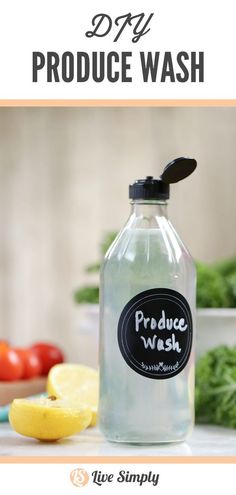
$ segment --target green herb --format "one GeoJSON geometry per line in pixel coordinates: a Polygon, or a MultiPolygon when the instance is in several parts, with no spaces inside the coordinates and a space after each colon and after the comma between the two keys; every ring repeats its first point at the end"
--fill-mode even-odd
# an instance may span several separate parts
{"type": "Polygon", "coordinates": [[[236,307],[236,272],[228,276],[227,282],[228,290],[228,295],[230,307],[236,307]]]}
{"type": "Polygon", "coordinates": [[[218,272],[222,275],[225,276],[229,276],[236,272],[236,257],[233,257],[219,262],[215,264],[215,267],[218,272]]]}
{"type": "Polygon", "coordinates": [[[99,302],[99,288],[96,286],[85,286],[85,287],[77,289],[74,293],[74,299],[76,303],[81,304],[87,303],[94,304],[98,304],[99,302]]]}
{"type": "Polygon", "coordinates": [[[224,279],[226,282],[228,301],[228,307],[236,307],[236,258],[233,258],[226,260],[217,264],[216,268],[220,274],[224,277],[224,279]]]}
{"type": "Polygon", "coordinates": [[[196,419],[198,423],[206,423],[220,425],[233,428],[236,428],[236,347],[231,348],[224,346],[220,346],[208,352],[202,357],[199,360],[196,367],[196,392],[195,396],[196,402],[196,419]]]}
{"type": "Polygon", "coordinates": [[[95,273],[99,272],[101,265],[101,263],[100,262],[97,262],[93,263],[89,265],[85,268],[86,273],[95,273]]]}
{"type": "Polygon", "coordinates": [[[228,294],[226,284],[221,274],[217,272],[213,266],[209,266],[205,264],[197,262],[197,307],[202,308],[211,308],[228,307],[228,294]]]}
{"type": "Polygon", "coordinates": [[[236,258],[233,258],[210,265],[200,262],[196,262],[197,272],[197,307],[202,308],[221,308],[226,307],[224,308],[236,307],[236,258]]]}

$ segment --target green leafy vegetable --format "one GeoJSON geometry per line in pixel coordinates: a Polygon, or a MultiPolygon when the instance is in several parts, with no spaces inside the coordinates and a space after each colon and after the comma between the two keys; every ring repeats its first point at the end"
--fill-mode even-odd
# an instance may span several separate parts
{"type": "Polygon", "coordinates": [[[101,265],[101,263],[99,262],[94,262],[96,263],[92,263],[85,268],[86,273],[95,273],[99,272],[101,265]]]}
{"type": "Polygon", "coordinates": [[[236,307],[236,258],[233,258],[210,265],[200,262],[196,262],[197,272],[197,307],[202,308],[221,308],[226,307],[224,308],[236,307]]]}
{"type": "Polygon", "coordinates": [[[99,302],[99,288],[96,286],[85,286],[85,287],[78,289],[74,292],[74,299],[76,303],[80,304],[87,303],[94,304],[98,304],[99,302]]]}
{"type": "Polygon", "coordinates": [[[231,274],[236,273],[236,257],[233,257],[219,262],[215,264],[215,267],[218,272],[222,275],[227,277],[228,276],[233,275],[231,274]]]}
{"type": "Polygon", "coordinates": [[[228,295],[230,307],[236,307],[236,271],[230,275],[229,276],[227,280],[228,291],[228,295]]]}
{"type": "Polygon", "coordinates": [[[208,352],[202,357],[199,360],[196,367],[196,389],[195,393],[196,415],[196,419],[198,423],[206,423],[220,425],[228,427],[236,428],[236,347],[219,346],[208,352]]]}
{"type": "Polygon", "coordinates": [[[216,268],[218,271],[224,278],[226,285],[227,289],[228,303],[228,307],[236,307],[236,257],[229,259],[216,264],[216,268]]]}
{"type": "Polygon", "coordinates": [[[218,273],[214,267],[198,262],[197,265],[197,307],[202,308],[211,308],[228,307],[227,287],[224,280],[220,273],[218,273]]]}

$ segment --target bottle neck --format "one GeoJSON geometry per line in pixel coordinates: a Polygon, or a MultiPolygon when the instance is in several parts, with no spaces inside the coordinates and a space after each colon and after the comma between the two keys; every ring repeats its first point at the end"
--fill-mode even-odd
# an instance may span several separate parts
{"type": "Polygon", "coordinates": [[[153,217],[166,217],[167,219],[167,201],[162,200],[156,201],[158,200],[132,200],[131,203],[131,215],[133,215],[137,217],[144,217],[148,218],[153,217]]]}

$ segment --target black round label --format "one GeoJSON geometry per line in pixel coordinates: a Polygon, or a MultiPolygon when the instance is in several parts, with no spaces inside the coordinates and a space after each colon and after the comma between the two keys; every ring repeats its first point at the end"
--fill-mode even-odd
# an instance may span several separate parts
{"type": "Polygon", "coordinates": [[[165,379],[173,377],[182,371],[187,363],[191,352],[192,342],[192,319],[190,307],[186,299],[178,292],[170,289],[154,288],[140,293],[131,299],[124,308],[121,314],[118,325],[118,344],[123,357],[128,365],[135,371],[145,377],[156,379],[165,379]]]}

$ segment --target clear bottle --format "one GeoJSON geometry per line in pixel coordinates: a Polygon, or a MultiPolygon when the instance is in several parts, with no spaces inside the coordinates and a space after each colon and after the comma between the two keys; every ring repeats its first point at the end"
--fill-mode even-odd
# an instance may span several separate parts
{"type": "Polygon", "coordinates": [[[180,180],[191,173],[196,167],[195,160],[181,158],[173,161],[165,169],[160,179],[147,178],[139,181],[130,186],[131,214],[125,226],[120,232],[105,256],[101,274],[100,319],[100,388],[99,415],[100,427],[105,437],[111,441],[133,443],[158,443],[183,441],[191,432],[194,422],[194,361],[193,342],[195,307],[195,268],[190,254],[176,233],[167,216],[167,200],[169,196],[169,183],[180,180]]]}

